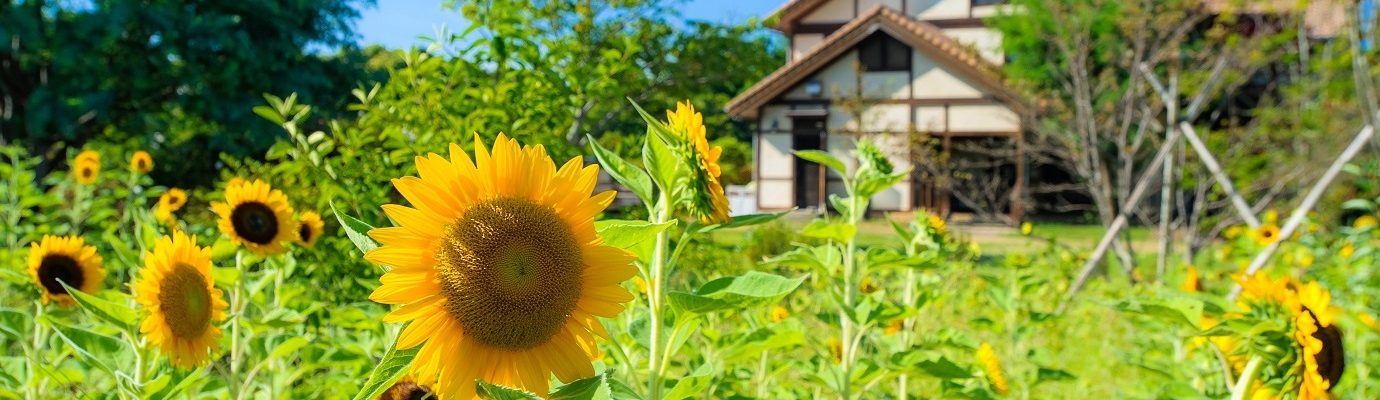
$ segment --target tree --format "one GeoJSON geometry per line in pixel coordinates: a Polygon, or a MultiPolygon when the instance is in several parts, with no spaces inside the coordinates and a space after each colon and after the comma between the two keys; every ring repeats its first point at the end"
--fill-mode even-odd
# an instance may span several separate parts
{"type": "MultiPolygon", "coordinates": [[[[359,66],[365,55],[350,46],[350,22],[359,15],[354,0],[317,0],[286,2],[267,0],[205,1],[197,2],[112,0],[81,4],[70,2],[25,1],[0,3],[0,96],[0,141],[26,141],[32,152],[62,159],[52,146],[60,142],[74,147],[99,136],[101,140],[159,150],[154,155],[175,155],[188,159],[213,159],[220,151],[240,155],[263,152],[278,137],[272,126],[250,112],[265,92],[298,92],[306,100],[343,112],[347,89],[366,76],[359,66]],[[316,49],[345,48],[338,55],[322,55],[316,49]]],[[[192,165],[161,171],[171,178],[183,177],[188,169],[208,171],[209,167],[192,165]]]]}

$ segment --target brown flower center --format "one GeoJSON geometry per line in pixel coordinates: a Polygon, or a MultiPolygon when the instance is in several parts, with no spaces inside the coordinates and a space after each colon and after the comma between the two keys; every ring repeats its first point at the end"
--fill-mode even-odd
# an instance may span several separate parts
{"type": "Polygon", "coordinates": [[[59,254],[50,254],[43,257],[38,268],[38,280],[46,292],[52,294],[68,294],[67,290],[59,281],[79,290],[84,283],[85,277],[82,270],[76,260],[69,255],[59,254]]]}
{"type": "Polygon", "coordinates": [[[177,338],[198,338],[210,325],[211,309],[212,303],[211,294],[204,275],[194,267],[183,262],[174,266],[172,270],[163,277],[160,283],[159,302],[162,316],[177,338]]]}
{"type": "Polygon", "coordinates": [[[1318,366],[1318,373],[1329,382],[1329,389],[1335,387],[1342,376],[1345,369],[1345,361],[1341,333],[1334,325],[1322,326],[1316,314],[1305,306],[1303,310],[1311,316],[1317,329],[1312,333],[1312,337],[1322,342],[1322,349],[1315,357],[1315,361],[1318,366]]]}
{"type": "Polygon", "coordinates": [[[461,325],[465,333],[486,345],[511,350],[525,350],[544,343],[563,328],[581,295],[582,257],[580,245],[565,223],[552,208],[524,199],[500,198],[485,201],[472,207],[455,224],[449,225],[436,254],[442,291],[447,300],[446,309],[461,325]]]}
{"type": "Polygon", "coordinates": [[[248,202],[236,206],[231,213],[230,220],[236,234],[247,241],[257,244],[264,245],[271,243],[278,234],[280,229],[274,211],[268,206],[262,203],[254,202],[248,202]]]}

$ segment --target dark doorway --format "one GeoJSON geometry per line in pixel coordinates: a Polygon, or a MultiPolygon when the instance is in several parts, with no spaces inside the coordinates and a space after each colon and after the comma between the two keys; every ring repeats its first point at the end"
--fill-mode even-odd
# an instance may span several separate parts
{"type": "MultiPolygon", "coordinates": [[[[795,157],[794,181],[795,203],[797,207],[818,207],[823,203],[824,193],[823,186],[825,172],[819,164],[795,157]]],[[[824,150],[825,124],[825,117],[796,117],[793,121],[793,150],[824,150]]]]}

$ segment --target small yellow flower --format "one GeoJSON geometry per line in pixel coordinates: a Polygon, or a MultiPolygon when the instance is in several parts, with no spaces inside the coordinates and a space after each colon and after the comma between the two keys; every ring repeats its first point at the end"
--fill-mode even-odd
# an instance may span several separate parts
{"type": "Polygon", "coordinates": [[[773,322],[778,322],[782,321],[786,319],[790,316],[790,312],[785,308],[779,305],[775,306],[771,309],[770,318],[773,322]]]}
{"type": "Polygon", "coordinates": [[[1295,261],[1298,266],[1302,268],[1308,268],[1312,266],[1315,260],[1315,256],[1309,251],[1303,251],[1296,257],[1295,261]]]}
{"type": "Polygon", "coordinates": [[[132,156],[130,162],[131,169],[138,173],[145,174],[151,171],[154,165],[153,160],[148,152],[142,150],[138,150],[132,156]]]}
{"type": "Polygon", "coordinates": [[[307,247],[313,247],[316,242],[323,232],[324,228],[324,223],[320,215],[311,211],[306,211],[301,213],[299,220],[299,236],[297,242],[307,247]]]}
{"type": "Polygon", "coordinates": [[[1227,239],[1234,239],[1237,237],[1241,236],[1245,229],[1243,226],[1236,225],[1229,227],[1224,231],[1223,236],[1227,239]]]}
{"type": "Polygon", "coordinates": [[[634,276],[632,280],[634,284],[638,289],[640,293],[647,293],[648,286],[646,281],[640,276],[634,276]]]}
{"type": "Polygon", "coordinates": [[[904,321],[900,319],[896,319],[891,321],[887,326],[884,331],[884,335],[890,336],[894,335],[900,332],[904,327],[904,321]]]}
{"type": "Polygon", "coordinates": [[[983,342],[978,349],[976,355],[983,368],[989,382],[997,393],[1003,395],[1008,393],[1009,387],[1001,367],[1000,361],[989,343],[983,342]]]}
{"type": "Polygon", "coordinates": [[[1357,218],[1353,221],[1353,227],[1357,229],[1364,229],[1368,228],[1375,227],[1380,224],[1380,220],[1376,217],[1372,215],[1364,215],[1357,218]]]}
{"type": "Polygon", "coordinates": [[[1033,233],[1033,225],[1029,222],[1023,222],[1020,227],[1020,231],[1022,235],[1028,236],[1033,233]]]}
{"type": "Polygon", "coordinates": [[[859,288],[862,293],[866,294],[870,294],[875,292],[879,289],[878,285],[869,277],[865,277],[862,281],[859,288]]]}
{"type": "Polygon", "coordinates": [[[1195,266],[1189,265],[1186,269],[1186,276],[1184,281],[1182,284],[1181,289],[1186,292],[1197,292],[1201,291],[1200,273],[1195,266]]]}
{"type": "Polygon", "coordinates": [[[1348,242],[1343,244],[1339,250],[1338,254],[1345,259],[1349,259],[1355,252],[1355,247],[1352,243],[1348,242]]]}
{"type": "Polygon", "coordinates": [[[933,229],[935,233],[941,236],[947,234],[947,225],[944,219],[940,217],[936,214],[929,214],[927,218],[927,225],[933,229]]]}
{"type": "Polygon", "coordinates": [[[1280,229],[1277,225],[1271,224],[1263,224],[1253,231],[1253,237],[1258,245],[1269,245],[1279,240],[1280,229]]]}
{"type": "Polygon", "coordinates": [[[1265,224],[1274,225],[1278,223],[1279,215],[1278,210],[1270,209],[1264,213],[1263,220],[1262,222],[1265,224]]]}
{"type": "Polygon", "coordinates": [[[74,164],[72,172],[77,182],[86,185],[94,184],[98,179],[101,166],[98,159],[84,158],[78,158],[74,164]]]}
{"type": "Polygon", "coordinates": [[[676,109],[666,111],[667,127],[681,142],[672,144],[673,148],[680,149],[683,157],[690,170],[688,185],[687,198],[681,200],[687,207],[692,215],[704,223],[720,223],[729,220],[729,205],[720,179],[721,167],[718,162],[723,149],[709,144],[701,112],[697,112],[689,101],[678,103],[676,109]]]}
{"type": "Polygon", "coordinates": [[[835,363],[842,363],[843,357],[843,352],[842,343],[837,337],[832,337],[827,341],[827,345],[832,355],[833,359],[835,363]]]}

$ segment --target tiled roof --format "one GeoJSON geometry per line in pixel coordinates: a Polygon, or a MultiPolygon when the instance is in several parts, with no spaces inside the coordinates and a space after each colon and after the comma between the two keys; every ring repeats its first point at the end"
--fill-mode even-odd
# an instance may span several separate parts
{"type": "MultiPolygon", "coordinates": [[[[1234,0],[1203,0],[1203,4],[1206,10],[1213,13],[1266,14],[1291,14],[1302,12],[1304,25],[1308,35],[1317,38],[1327,38],[1334,37],[1339,34],[1346,23],[1346,2],[1339,0],[1315,0],[1307,2],[1306,6],[1295,0],[1252,0],[1248,1],[1234,0]]],[[[796,0],[791,3],[804,2],[806,0],[796,0]]]]}
{"type": "MultiPolygon", "coordinates": [[[[872,26],[886,29],[887,33],[984,86],[997,97],[1012,103],[1018,103],[1018,95],[1004,84],[998,67],[952,39],[932,24],[905,16],[889,7],[878,5],[867,11],[830,35],[820,44],[797,60],[778,69],[729,102],[725,107],[729,114],[741,118],[755,118],[759,108],[826,66],[872,33],[872,26]]],[[[807,2],[812,0],[798,0],[790,4],[807,2]]]]}

